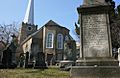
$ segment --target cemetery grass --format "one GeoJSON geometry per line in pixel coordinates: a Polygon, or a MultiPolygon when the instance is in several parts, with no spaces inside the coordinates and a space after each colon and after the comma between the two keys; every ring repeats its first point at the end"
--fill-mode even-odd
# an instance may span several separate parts
{"type": "Polygon", "coordinates": [[[50,68],[46,69],[42,70],[44,69],[0,69],[0,78],[69,78],[69,71],[61,71],[57,68],[50,68]]]}

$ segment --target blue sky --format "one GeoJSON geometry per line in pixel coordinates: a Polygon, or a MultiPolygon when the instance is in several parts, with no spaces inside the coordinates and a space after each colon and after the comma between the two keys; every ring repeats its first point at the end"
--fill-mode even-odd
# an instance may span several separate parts
{"type": "MultiPolygon", "coordinates": [[[[52,20],[53,20],[59,24],[66,27],[67,28],[71,30],[70,32],[72,36],[76,39],[75,32],[74,33],[75,26],[74,28],[74,23],[77,22],[78,18],[78,14],[76,8],[82,4],[82,0],[34,0],[35,2],[35,25],[36,23],[39,27],[39,28],[44,25],[47,21],[52,20]]],[[[28,0],[0,0],[0,24],[9,24],[15,21],[16,22],[18,22],[20,24],[24,18],[28,2],[28,0]]],[[[113,0],[118,4],[116,5],[120,4],[120,0],[113,0]]]]}

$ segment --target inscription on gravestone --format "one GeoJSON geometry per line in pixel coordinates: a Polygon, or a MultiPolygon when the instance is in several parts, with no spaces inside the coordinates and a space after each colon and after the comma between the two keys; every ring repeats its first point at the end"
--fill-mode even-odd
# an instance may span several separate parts
{"type": "Polygon", "coordinates": [[[83,46],[84,57],[109,57],[110,55],[108,38],[109,34],[108,36],[108,31],[106,30],[108,30],[106,21],[107,15],[105,14],[98,14],[94,15],[91,14],[87,15],[83,15],[82,18],[82,26],[83,44],[82,42],[83,46]]]}

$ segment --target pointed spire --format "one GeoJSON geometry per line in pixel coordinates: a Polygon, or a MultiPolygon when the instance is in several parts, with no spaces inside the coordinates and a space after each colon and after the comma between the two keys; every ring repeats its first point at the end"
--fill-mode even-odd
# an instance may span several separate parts
{"type": "Polygon", "coordinates": [[[34,0],[29,0],[28,7],[27,8],[25,17],[23,21],[25,23],[32,24],[33,26],[34,22],[34,0]]]}

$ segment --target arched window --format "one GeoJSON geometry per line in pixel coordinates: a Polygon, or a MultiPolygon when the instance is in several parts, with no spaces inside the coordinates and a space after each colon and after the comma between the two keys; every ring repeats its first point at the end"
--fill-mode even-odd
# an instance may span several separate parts
{"type": "Polygon", "coordinates": [[[66,34],[65,39],[66,42],[67,40],[68,42],[69,38],[66,34]]]}
{"type": "Polygon", "coordinates": [[[48,33],[47,35],[46,48],[53,48],[53,41],[54,37],[53,33],[48,33]]]}
{"type": "Polygon", "coordinates": [[[59,49],[63,49],[63,35],[62,34],[58,34],[57,37],[57,48],[59,49]]]}

